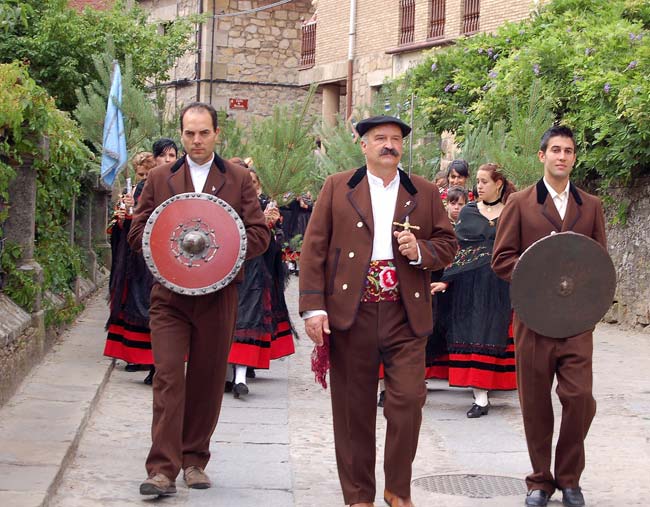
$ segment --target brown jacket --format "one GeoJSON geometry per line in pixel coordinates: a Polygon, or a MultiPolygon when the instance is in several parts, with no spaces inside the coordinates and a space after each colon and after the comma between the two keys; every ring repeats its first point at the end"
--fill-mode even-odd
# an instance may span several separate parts
{"type": "Polygon", "coordinates": [[[572,231],[590,237],[606,248],[605,223],[603,209],[600,199],[577,188],[571,182],[568,202],[564,220],[561,219],[556,207],[543,181],[542,179],[536,184],[511,195],[499,219],[491,267],[500,278],[510,281],[515,266],[521,254],[534,242],[554,232],[572,231]]]}
{"type": "MultiPolygon", "coordinates": [[[[369,184],[366,175],[367,168],[363,167],[339,173],[328,177],[318,198],[306,231],[300,258],[300,291],[299,312],[318,309],[327,311],[330,325],[335,329],[345,330],[351,327],[357,313],[372,252],[373,234],[373,216],[369,184]]],[[[456,238],[441,201],[437,187],[423,178],[414,175],[411,179],[400,170],[400,184],[393,221],[403,223],[407,214],[411,223],[421,228],[412,231],[417,238],[423,262],[417,266],[410,265],[407,258],[399,254],[397,240],[393,237],[393,251],[402,302],[405,306],[411,328],[418,337],[431,333],[433,322],[430,289],[430,271],[442,269],[452,261],[457,250],[456,238]]]]}
{"type": "MultiPolygon", "coordinates": [[[[247,239],[246,259],[263,254],[267,248],[270,240],[270,234],[248,170],[224,160],[216,154],[204,187],[205,192],[220,198],[230,204],[243,220],[246,229],[247,239]]],[[[186,192],[195,192],[188,166],[184,157],[175,162],[156,167],[150,171],[137,205],[128,237],[131,248],[136,251],[142,251],[142,237],[145,225],[149,217],[156,207],[174,195],[186,192]]],[[[242,269],[233,282],[239,282],[244,278],[242,269]]]]}

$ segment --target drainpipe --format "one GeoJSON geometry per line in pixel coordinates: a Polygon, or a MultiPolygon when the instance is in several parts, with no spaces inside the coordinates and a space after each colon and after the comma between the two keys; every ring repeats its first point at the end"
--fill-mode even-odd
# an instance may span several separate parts
{"type": "MultiPolygon", "coordinates": [[[[202,31],[203,27],[202,24],[199,24],[196,38],[197,42],[197,53],[196,68],[195,72],[197,81],[196,102],[201,100],[200,94],[201,88],[201,68],[202,48],[201,50],[202,42],[202,31]]],[[[198,13],[200,16],[203,12],[203,0],[198,0],[198,13]]]]}
{"type": "Polygon", "coordinates": [[[348,59],[346,89],[346,118],[350,118],[352,111],[352,83],[355,42],[356,9],[356,0],[350,0],[350,13],[349,36],[348,59]]]}
{"type": "Polygon", "coordinates": [[[214,0],[212,2],[212,17],[211,40],[210,67],[209,76],[210,76],[209,93],[209,98],[208,103],[212,105],[213,87],[213,79],[214,59],[215,45],[216,5],[216,1],[214,0]]]}

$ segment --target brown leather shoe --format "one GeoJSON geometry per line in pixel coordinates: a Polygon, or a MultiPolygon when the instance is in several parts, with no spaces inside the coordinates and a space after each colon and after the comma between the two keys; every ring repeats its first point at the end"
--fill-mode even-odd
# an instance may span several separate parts
{"type": "Polygon", "coordinates": [[[153,474],[140,485],[140,495],[151,495],[162,496],[174,494],[177,492],[175,484],[175,481],[170,480],[168,477],[161,473],[153,474]]]}
{"type": "Polygon", "coordinates": [[[389,507],[415,507],[410,498],[403,498],[399,497],[388,490],[386,488],[384,491],[384,500],[389,507]]]}
{"type": "Polygon", "coordinates": [[[199,467],[195,466],[189,466],[184,469],[184,479],[186,483],[189,488],[198,489],[206,489],[211,487],[211,482],[204,470],[199,467]]]}

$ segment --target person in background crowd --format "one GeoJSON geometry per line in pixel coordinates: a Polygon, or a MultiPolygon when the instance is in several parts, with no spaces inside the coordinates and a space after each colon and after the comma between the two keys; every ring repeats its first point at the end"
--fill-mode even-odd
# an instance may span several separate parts
{"type": "Polygon", "coordinates": [[[448,187],[449,181],[448,183],[447,171],[442,171],[442,170],[437,172],[434,178],[434,182],[435,184],[438,188],[441,193],[448,187]]]}
{"type": "Polygon", "coordinates": [[[456,159],[450,163],[447,169],[447,178],[449,187],[459,186],[465,188],[469,177],[469,165],[465,160],[461,159],[456,159]]]}
{"type": "MultiPolygon", "coordinates": [[[[253,169],[249,169],[258,197],[260,206],[264,213],[268,226],[271,231],[271,242],[263,255],[247,260],[244,266],[244,280],[238,287],[238,312],[236,325],[228,360],[233,367],[233,382],[226,382],[226,392],[232,391],[235,399],[250,393],[246,378],[255,377],[255,369],[268,369],[272,360],[293,354],[295,350],[293,341],[294,333],[284,295],[285,281],[285,268],[282,260],[281,231],[279,227],[280,214],[276,204],[262,193],[262,188],[257,174],[253,169]]],[[[241,159],[235,158],[230,162],[245,164],[241,159]]]]}
{"type": "Polygon", "coordinates": [[[466,189],[462,187],[452,187],[448,189],[446,203],[446,207],[449,219],[454,227],[457,223],[460,212],[464,206],[469,202],[468,193],[466,189]]]}
{"type": "Polygon", "coordinates": [[[136,185],[132,192],[122,194],[114,212],[114,216],[107,231],[110,237],[112,256],[109,284],[109,303],[110,313],[106,326],[108,332],[104,355],[128,362],[125,371],[138,371],[145,368],[149,369],[149,373],[144,380],[144,384],[151,385],[155,370],[151,347],[149,324],[149,295],[153,282],[152,276],[141,254],[132,251],[126,239],[131,226],[133,210],[136,206],[148,173],[156,164],[152,153],[140,152],[133,157],[132,162],[136,176],[136,185]]]}
{"type": "MultiPolygon", "coordinates": [[[[425,379],[449,379],[449,356],[447,346],[447,333],[450,308],[450,291],[440,291],[433,294],[432,300],[434,320],[434,332],[428,337],[426,352],[426,364],[425,379]]],[[[453,187],[448,190],[447,196],[446,207],[451,224],[455,227],[461,210],[468,203],[468,193],[463,187],[453,187]]],[[[443,271],[432,272],[431,283],[439,282],[443,274],[443,271]]]]}
{"type": "MultiPolygon", "coordinates": [[[[218,291],[202,295],[186,295],[173,292],[156,281],[151,291],[150,324],[156,371],[153,381],[152,445],[146,460],[147,479],[140,484],[140,494],[150,496],[176,494],[175,480],[181,469],[187,486],[193,489],[208,489],[212,484],[204,470],[210,458],[210,440],[218,422],[227,370],[227,358],[236,322],[238,298],[236,284],[244,279],[240,271],[233,281],[218,291]]],[[[180,133],[186,155],[177,161],[155,167],[147,179],[128,236],[129,243],[134,250],[141,251],[145,225],[155,209],[171,197],[185,192],[205,192],[227,202],[243,220],[247,242],[246,258],[252,258],[262,254],[268,247],[270,234],[248,171],[218,156],[215,149],[219,134],[217,111],[209,103],[193,102],[183,108],[180,114],[180,133]]]]}
{"type": "Polygon", "coordinates": [[[460,211],[455,230],[460,249],[451,266],[445,269],[441,282],[431,283],[431,289],[433,294],[451,289],[446,332],[449,357],[449,385],[457,387],[473,387],[474,402],[467,413],[467,418],[478,418],[488,414],[489,407],[488,390],[516,390],[514,347],[511,331],[511,308],[509,296],[509,284],[496,276],[490,265],[498,221],[507,199],[516,189],[506,178],[497,164],[483,164],[477,171],[477,185],[479,201],[469,203],[460,211]]]}
{"type": "Polygon", "coordinates": [[[153,144],[153,148],[152,150],[156,165],[161,165],[172,162],[177,160],[178,156],[178,148],[176,144],[172,139],[166,138],[160,138],[153,144]]]}
{"type": "Polygon", "coordinates": [[[290,273],[299,274],[300,245],[308,224],[313,208],[312,193],[307,190],[287,205],[280,207],[280,212],[282,215],[282,228],[284,232],[285,245],[284,252],[284,257],[289,269],[290,273]]]}
{"type": "Polygon", "coordinates": [[[430,270],[441,269],[453,259],[457,244],[435,185],[421,177],[409,176],[397,168],[403,152],[403,139],[412,129],[397,117],[381,116],[364,119],[356,125],[366,164],[360,168],[331,175],[325,181],[306,232],[301,257],[299,308],[308,335],[316,345],[312,365],[318,381],[325,385],[325,375],[329,364],[337,465],[345,504],[357,507],[372,507],[375,498],[376,396],[380,362],[384,364],[386,392],[384,412],[387,422],[384,464],[385,476],[384,500],[390,507],[412,507],[411,494],[412,465],[417,449],[423,406],[426,396],[424,373],[426,336],[432,331],[431,297],[422,287],[428,287],[430,270]],[[418,229],[393,226],[394,219],[404,223],[406,216],[418,229]]]}

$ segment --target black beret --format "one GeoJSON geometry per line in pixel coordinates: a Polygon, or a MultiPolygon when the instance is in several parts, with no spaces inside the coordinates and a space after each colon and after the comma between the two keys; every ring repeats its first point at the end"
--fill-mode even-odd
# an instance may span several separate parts
{"type": "Polygon", "coordinates": [[[360,136],[364,135],[371,129],[380,125],[387,124],[396,124],[401,130],[403,137],[406,137],[411,131],[411,127],[398,118],[391,116],[384,116],[382,115],[368,118],[361,121],[356,125],[356,129],[360,136]]]}

